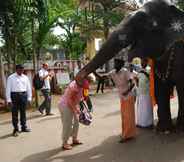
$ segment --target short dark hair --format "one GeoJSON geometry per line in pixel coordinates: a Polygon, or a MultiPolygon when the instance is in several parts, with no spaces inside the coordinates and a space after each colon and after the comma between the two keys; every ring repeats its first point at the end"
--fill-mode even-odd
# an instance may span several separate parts
{"type": "Polygon", "coordinates": [[[16,70],[19,69],[24,69],[24,66],[21,64],[17,64],[16,66],[16,70]]]}

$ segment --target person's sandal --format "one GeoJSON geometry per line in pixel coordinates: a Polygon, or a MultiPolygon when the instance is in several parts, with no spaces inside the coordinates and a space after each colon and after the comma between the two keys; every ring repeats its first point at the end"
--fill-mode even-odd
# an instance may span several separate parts
{"type": "Polygon", "coordinates": [[[135,138],[131,137],[128,137],[130,138],[124,138],[120,139],[119,143],[125,143],[135,138]]]}
{"type": "Polygon", "coordinates": [[[72,146],[80,145],[84,144],[83,143],[77,140],[74,140],[72,146]]]}
{"type": "Polygon", "coordinates": [[[71,150],[72,148],[72,146],[68,144],[66,144],[62,146],[62,149],[65,150],[71,150]]]}

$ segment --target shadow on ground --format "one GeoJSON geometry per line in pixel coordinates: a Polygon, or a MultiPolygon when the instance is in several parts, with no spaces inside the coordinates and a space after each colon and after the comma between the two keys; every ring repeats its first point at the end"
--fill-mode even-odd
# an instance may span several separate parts
{"type": "Polygon", "coordinates": [[[52,117],[48,118],[46,115],[46,117],[41,119],[38,121],[37,122],[37,123],[41,123],[47,121],[58,119],[62,118],[59,116],[52,117]]]}
{"type": "MultiPolygon", "coordinates": [[[[88,150],[78,153],[72,153],[72,151],[75,151],[75,148],[67,153],[58,148],[58,149],[49,150],[44,152],[37,153],[24,158],[21,162],[184,162],[184,156],[183,151],[184,141],[183,134],[160,135],[158,135],[149,130],[140,130],[136,140],[129,141],[128,143],[121,144],[116,141],[120,138],[116,136],[112,136],[106,139],[99,145],[88,150]]],[[[79,146],[82,150],[85,143],[83,146],[79,146]]]]}
{"type": "Polygon", "coordinates": [[[0,140],[2,140],[7,138],[12,137],[12,133],[11,133],[4,135],[0,137],[0,140]]]}
{"type": "Polygon", "coordinates": [[[104,118],[112,117],[113,116],[120,115],[120,110],[117,111],[113,112],[112,112],[105,115],[104,114],[104,118]]]}
{"type": "MultiPolygon", "coordinates": [[[[42,117],[40,114],[35,114],[37,115],[32,115],[26,118],[28,119],[26,120],[30,120],[42,117]]],[[[11,124],[13,122],[10,120],[12,119],[0,122],[0,125],[4,125],[11,124]]]]}

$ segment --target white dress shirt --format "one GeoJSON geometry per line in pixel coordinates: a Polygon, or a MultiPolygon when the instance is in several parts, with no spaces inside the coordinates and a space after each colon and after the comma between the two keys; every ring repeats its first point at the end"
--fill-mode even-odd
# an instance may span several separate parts
{"type": "MultiPolygon", "coordinates": [[[[48,77],[44,79],[44,84],[42,88],[43,89],[50,89],[50,78],[48,75],[48,77]]],[[[49,74],[48,71],[43,68],[39,70],[39,77],[43,78],[49,74]]]]}
{"type": "Polygon", "coordinates": [[[7,82],[6,94],[7,102],[12,102],[11,97],[11,92],[27,92],[28,97],[28,101],[31,101],[32,97],[32,91],[29,79],[26,75],[22,74],[23,75],[19,75],[16,73],[14,73],[8,77],[7,82]]]}

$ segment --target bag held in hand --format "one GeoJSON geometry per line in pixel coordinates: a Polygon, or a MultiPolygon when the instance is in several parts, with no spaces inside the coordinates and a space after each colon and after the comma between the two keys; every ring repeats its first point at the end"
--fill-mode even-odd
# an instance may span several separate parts
{"type": "Polygon", "coordinates": [[[79,122],[82,124],[87,126],[91,124],[92,120],[92,117],[90,113],[87,109],[85,103],[82,101],[81,101],[83,105],[83,109],[81,109],[81,112],[79,116],[79,122]]]}

